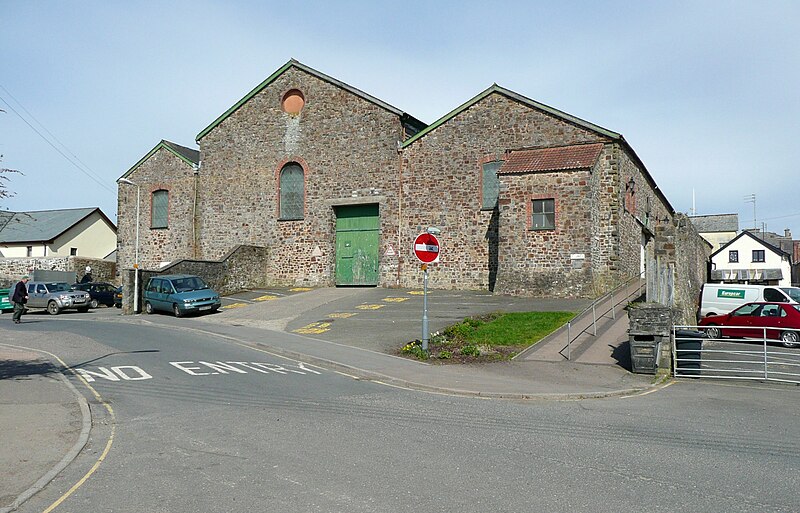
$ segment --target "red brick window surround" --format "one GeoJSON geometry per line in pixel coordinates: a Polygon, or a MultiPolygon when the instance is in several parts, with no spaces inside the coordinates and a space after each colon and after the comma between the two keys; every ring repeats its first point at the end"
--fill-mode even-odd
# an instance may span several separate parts
{"type": "Polygon", "coordinates": [[[305,98],[302,92],[297,89],[292,89],[285,93],[282,98],[281,105],[284,112],[294,115],[299,115],[305,105],[305,98]]]}
{"type": "Polygon", "coordinates": [[[169,191],[164,189],[160,189],[152,192],[151,197],[151,228],[156,229],[161,229],[168,228],[169,200],[169,191]]]}
{"type": "Polygon", "coordinates": [[[544,197],[542,198],[532,198],[528,204],[529,215],[528,216],[529,230],[539,231],[546,230],[555,230],[556,226],[556,202],[554,198],[550,197],[544,197]]]}

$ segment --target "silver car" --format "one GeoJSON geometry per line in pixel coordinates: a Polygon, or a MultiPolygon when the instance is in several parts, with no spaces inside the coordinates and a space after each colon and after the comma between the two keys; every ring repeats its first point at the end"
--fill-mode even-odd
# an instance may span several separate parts
{"type": "Polygon", "coordinates": [[[56,315],[65,309],[76,309],[80,312],[85,312],[89,310],[90,302],[90,295],[86,292],[78,290],[72,290],[70,285],[64,282],[38,282],[32,281],[27,283],[28,289],[28,301],[26,306],[34,308],[46,308],[51,315],[56,315]]]}

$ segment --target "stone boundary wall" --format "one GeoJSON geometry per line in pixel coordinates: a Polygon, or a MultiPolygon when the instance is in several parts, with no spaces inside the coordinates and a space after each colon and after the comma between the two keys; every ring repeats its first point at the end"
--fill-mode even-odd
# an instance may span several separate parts
{"type": "Polygon", "coordinates": [[[673,222],[661,225],[657,228],[653,264],[653,269],[648,271],[648,299],[674,308],[679,312],[676,322],[688,325],[696,324],[699,298],[702,286],[706,281],[707,264],[712,250],[712,246],[701,237],[685,214],[676,214],[673,222]]]}
{"type": "MultiPolygon", "coordinates": [[[[222,295],[232,293],[250,288],[269,287],[271,283],[267,274],[269,259],[269,248],[255,246],[239,245],[220,260],[216,261],[192,260],[186,259],[177,261],[159,270],[140,270],[139,295],[150,277],[161,275],[178,274],[191,274],[200,276],[209,286],[222,295]]],[[[123,291],[123,314],[133,314],[134,297],[132,293],[135,277],[133,269],[127,269],[122,273],[123,291]]],[[[140,300],[140,311],[143,304],[140,300]]]]}
{"type": "Polygon", "coordinates": [[[34,257],[6,258],[0,259],[0,288],[7,288],[14,285],[23,275],[30,275],[35,270],[48,270],[70,272],[75,272],[75,282],[79,281],[84,276],[87,265],[92,268],[92,281],[107,282],[117,285],[121,282],[117,273],[116,262],[92,258],[69,256],[61,257],[34,257]]]}

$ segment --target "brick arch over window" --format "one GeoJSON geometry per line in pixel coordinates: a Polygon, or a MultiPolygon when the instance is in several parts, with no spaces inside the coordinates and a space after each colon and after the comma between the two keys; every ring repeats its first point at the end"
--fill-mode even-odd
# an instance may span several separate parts
{"type": "Polygon", "coordinates": [[[276,172],[278,188],[277,192],[278,200],[278,220],[303,220],[305,211],[305,186],[307,175],[307,165],[303,159],[297,158],[287,159],[281,163],[276,172]]]}
{"type": "Polygon", "coordinates": [[[169,214],[169,190],[161,188],[151,191],[151,228],[168,228],[169,214]]]}

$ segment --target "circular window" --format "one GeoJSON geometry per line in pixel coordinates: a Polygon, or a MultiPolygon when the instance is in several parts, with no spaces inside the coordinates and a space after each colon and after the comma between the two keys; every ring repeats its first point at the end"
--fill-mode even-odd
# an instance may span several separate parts
{"type": "Polygon", "coordinates": [[[304,107],[305,101],[303,94],[298,90],[294,89],[289,91],[283,96],[282,103],[282,107],[284,111],[290,114],[299,114],[304,107]]]}

